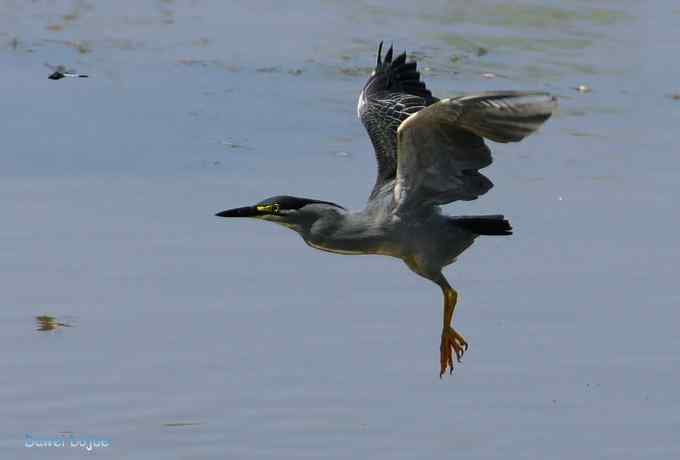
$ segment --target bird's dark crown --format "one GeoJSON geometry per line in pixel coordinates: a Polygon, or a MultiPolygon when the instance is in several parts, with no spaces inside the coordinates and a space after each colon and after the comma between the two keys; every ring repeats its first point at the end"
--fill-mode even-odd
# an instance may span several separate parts
{"type": "Polygon", "coordinates": [[[345,208],[333,202],[297,197],[282,195],[268,198],[258,203],[257,206],[278,205],[279,210],[297,210],[309,204],[324,204],[334,206],[344,210],[345,208]]]}

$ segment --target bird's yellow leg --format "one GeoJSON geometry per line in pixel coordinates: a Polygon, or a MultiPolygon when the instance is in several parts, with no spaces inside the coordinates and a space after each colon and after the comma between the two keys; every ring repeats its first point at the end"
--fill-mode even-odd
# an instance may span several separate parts
{"type": "Polygon", "coordinates": [[[451,325],[458,296],[457,292],[445,282],[441,284],[444,298],[443,325],[440,348],[440,379],[448,367],[450,372],[453,373],[453,354],[455,353],[457,362],[460,362],[465,352],[468,348],[468,344],[462,335],[453,329],[451,325]]]}

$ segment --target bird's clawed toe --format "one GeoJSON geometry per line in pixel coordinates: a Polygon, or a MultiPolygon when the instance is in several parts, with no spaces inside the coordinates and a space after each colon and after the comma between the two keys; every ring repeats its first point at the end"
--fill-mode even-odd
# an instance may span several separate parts
{"type": "Polygon", "coordinates": [[[452,328],[448,327],[442,331],[440,350],[440,378],[442,377],[447,368],[449,368],[449,372],[452,373],[454,364],[453,359],[453,355],[455,354],[457,362],[460,362],[465,352],[468,348],[468,344],[462,335],[461,335],[452,328]]]}

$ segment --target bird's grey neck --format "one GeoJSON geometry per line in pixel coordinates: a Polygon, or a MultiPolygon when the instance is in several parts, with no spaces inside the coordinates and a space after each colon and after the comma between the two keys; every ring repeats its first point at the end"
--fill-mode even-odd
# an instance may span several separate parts
{"type": "Polygon", "coordinates": [[[389,241],[385,238],[386,232],[383,224],[365,210],[358,212],[340,212],[327,215],[320,219],[306,232],[301,235],[309,245],[318,249],[330,252],[344,254],[384,254],[389,241]]]}

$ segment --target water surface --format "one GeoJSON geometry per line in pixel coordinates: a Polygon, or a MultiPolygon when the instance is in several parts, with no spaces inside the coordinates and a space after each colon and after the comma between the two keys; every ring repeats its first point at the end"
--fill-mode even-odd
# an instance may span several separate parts
{"type": "Polygon", "coordinates": [[[679,10],[669,1],[644,6],[632,1],[476,2],[469,7],[440,2],[304,2],[292,7],[276,2],[165,1],[149,2],[4,2],[0,7],[0,62],[5,124],[0,169],[0,256],[1,302],[0,445],[7,458],[73,458],[86,452],[24,447],[24,436],[54,437],[64,433],[112,440],[98,455],[105,458],[391,458],[677,458],[680,402],[676,388],[680,377],[677,295],[679,162],[673,144],[679,120],[677,51],[679,10]],[[462,295],[455,321],[472,347],[452,377],[438,379],[440,289],[412,275],[400,261],[376,257],[344,257],[312,251],[291,231],[256,222],[226,222],[213,217],[214,212],[282,193],[330,200],[361,208],[374,181],[375,167],[369,142],[355,115],[356,96],[371,69],[378,40],[391,41],[417,58],[429,87],[439,96],[494,89],[544,89],[560,96],[561,110],[537,135],[518,145],[494,145],[496,163],[486,170],[497,186],[478,202],[448,206],[449,213],[505,213],[517,231],[511,238],[482,238],[445,274],[462,295]],[[50,81],[45,63],[70,65],[92,78],[50,81]]]}

